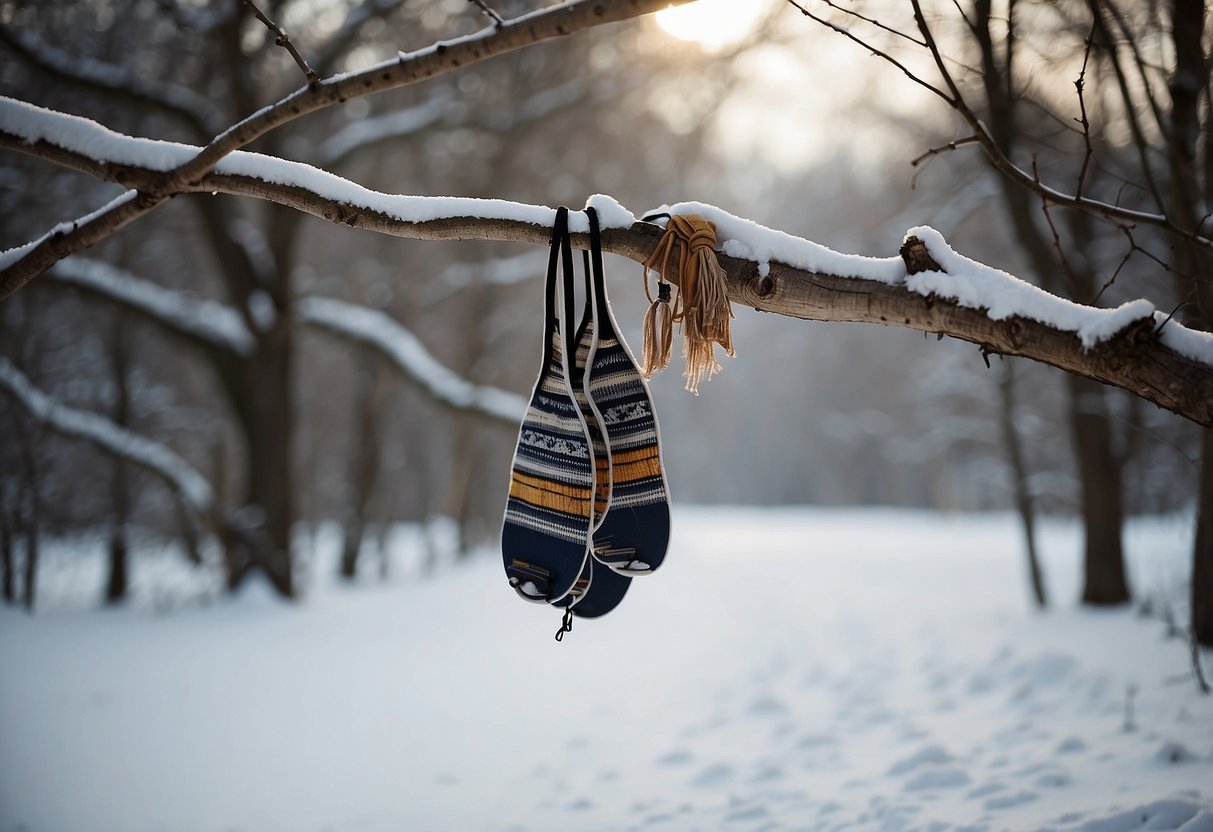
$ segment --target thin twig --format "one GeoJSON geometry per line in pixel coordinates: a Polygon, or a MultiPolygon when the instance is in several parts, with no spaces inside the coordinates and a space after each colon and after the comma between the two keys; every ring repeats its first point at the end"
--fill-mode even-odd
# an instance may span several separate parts
{"type": "MultiPolygon", "coordinates": [[[[1133,137],[1133,142],[1138,155],[1142,175],[1158,210],[1165,213],[1167,203],[1161,193],[1152,171],[1149,153],[1152,149],[1146,137],[1120,56],[1118,47],[1113,41],[1112,34],[1108,31],[1100,6],[1092,1],[1093,23],[1097,26],[1102,39],[1108,42],[1106,53],[1117,82],[1117,86],[1125,109],[1125,115],[1133,137]]],[[[1130,49],[1136,54],[1136,45],[1129,41],[1130,49]]],[[[1146,93],[1150,94],[1147,81],[1146,93]]],[[[1155,113],[1157,119],[1157,107],[1155,113]]]]}
{"type": "Polygon", "coordinates": [[[1176,271],[1171,265],[1159,257],[1138,244],[1132,232],[1136,227],[1132,225],[1118,224],[1118,228],[1126,237],[1129,240],[1132,250],[1139,252],[1155,263],[1166,272],[1175,274],[1180,277],[1193,277],[1193,276],[1176,271]]]}
{"type": "Polygon", "coordinates": [[[922,154],[911,161],[911,165],[915,167],[928,159],[946,152],[955,150],[959,147],[965,145],[980,142],[979,136],[973,135],[965,138],[950,141],[945,145],[929,149],[922,154]]]}
{"type": "Polygon", "coordinates": [[[1187,306],[1192,305],[1192,299],[1195,292],[1189,292],[1185,299],[1175,306],[1165,319],[1154,329],[1153,333],[1155,337],[1161,334],[1164,327],[1172,320],[1179,310],[1187,306]]]}
{"type": "Polygon", "coordinates": [[[894,28],[884,24],[876,19],[868,17],[854,10],[840,6],[831,0],[821,0],[828,6],[840,12],[859,19],[895,36],[902,38],[918,46],[926,48],[926,44],[894,28]]]}
{"type": "Polygon", "coordinates": [[[1086,39],[1083,64],[1078,77],[1074,83],[1076,89],[1080,111],[1080,117],[1078,121],[1081,126],[1085,147],[1083,160],[1077,182],[1075,194],[1078,199],[1082,197],[1086,174],[1093,155],[1093,150],[1090,134],[1090,124],[1087,113],[1084,94],[1086,73],[1095,33],[1096,23],[1093,21],[1091,31],[1086,39]]]}
{"type": "Polygon", "coordinates": [[[1017,165],[1004,153],[986,125],[966,102],[947,68],[947,60],[940,52],[923,14],[918,0],[913,0],[916,22],[939,71],[943,76],[950,94],[915,74],[903,64],[842,27],[811,12],[796,0],[786,0],[806,17],[854,42],[902,71],[908,78],[946,101],[973,130],[991,165],[1006,177],[1053,204],[1075,208],[1112,220],[1154,226],[1164,229],[1206,250],[1213,250],[1213,238],[1179,225],[1162,210],[1157,214],[1131,209],[1059,190],[1043,183],[1017,165]]]}
{"type": "Polygon", "coordinates": [[[972,34],[977,35],[978,31],[974,23],[970,19],[958,0],[952,0],[953,4],[972,34]]]}
{"type": "Polygon", "coordinates": [[[945,60],[930,29],[918,0],[911,0],[917,26],[937,67],[951,95],[943,97],[960,112],[971,112],[951,74],[947,69],[945,60]]]}
{"type": "Polygon", "coordinates": [[[945,100],[950,105],[955,106],[953,100],[947,93],[916,75],[904,65],[890,55],[878,49],[857,36],[845,28],[812,13],[797,0],[787,0],[788,3],[800,11],[804,15],[817,23],[830,29],[852,41],[901,70],[910,80],[945,100]]]}
{"type": "Polygon", "coordinates": [[[495,27],[503,25],[503,20],[499,14],[494,10],[483,0],[468,0],[475,5],[487,16],[492,19],[495,27]]]}
{"type": "MultiPolygon", "coordinates": [[[[17,290],[58,261],[109,236],[124,225],[162,204],[168,197],[187,192],[208,175],[223,158],[269,132],[303,116],[352,99],[408,85],[550,39],[562,37],[613,22],[634,18],[669,5],[671,0],[574,0],[525,15],[525,25],[505,25],[410,53],[400,53],[396,62],[377,64],[302,87],[269,106],[264,107],[222,132],[190,159],[175,168],[141,178],[141,194],[135,200],[112,206],[90,217],[88,222],[68,230],[56,229],[0,269],[0,301],[17,290]]],[[[672,0],[677,5],[686,0],[672,0]]]]}
{"type": "Polygon", "coordinates": [[[1105,291],[1113,285],[1122,270],[1129,261],[1135,250],[1131,247],[1125,254],[1109,279],[1103,285],[1088,305],[1094,306],[1098,303],[1105,291]]]}
{"type": "Polygon", "coordinates": [[[265,15],[252,0],[241,0],[267,28],[275,37],[275,44],[286,49],[304,74],[309,86],[314,85],[320,79],[316,72],[312,69],[290,41],[289,36],[279,25],[265,15]]]}
{"type": "MultiPolygon", "coordinates": [[[[1052,235],[1054,247],[1058,253],[1064,277],[1069,284],[1072,290],[1076,287],[1077,283],[1074,277],[1073,269],[1066,254],[1057,229],[1049,209],[1049,200],[1042,198],[1041,203],[1042,211],[1052,235]]],[[[1035,154],[1033,154],[1031,162],[1034,181],[1041,183],[1035,154]]]]}

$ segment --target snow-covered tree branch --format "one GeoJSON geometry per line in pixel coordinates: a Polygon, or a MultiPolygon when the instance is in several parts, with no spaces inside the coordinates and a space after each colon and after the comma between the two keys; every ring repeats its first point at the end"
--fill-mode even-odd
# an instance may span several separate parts
{"type": "Polygon", "coordinates": [[[228,155],[271,131],[298,118],[355,98],[416,83],[508,52],[607,23],[633,18],[687,0],[577,0],[503,21],[471,35],[437,43],[356,72],[341,74],[304,86],[275,103],[261,109],[219,134],[205,147],[145,180],[138,194],[67,224],[62,224],[20,251],[19,255],[6,262],[0,275],[0,299],[65,257],[95,243],[163,203],[167,198],[190,191],[228,155]]]}
{"type": "Polygon", "coordinates": [[[526,408],[526,401],[518,395],[492,387],[474,384],[452,372],[433,357],[418,338],[397,322],[382,312],[331,298],[309,297],[298,302],[298,313],[301,321],[354,342],[374,348],[388,358],[393,367],[428,394],[436,403],[460,412],[468,412],[487,417],[500,425],[515,429],[526,408]]]}
{"type": "MultiPolygon", "coordinates": [[[[818,244],[752,223],[705,204],[685,203],[670,209],[677,213],[701,213],[716,222],[732,299],[755,309],[814,320],[876,323],[951,336],[980,345],[986,353],[1024,356],[1125,389],[1203,425],[1213,424],[1213,336],[1188,330],[1142,299],[1111,310],[1084,306],[1054,296],[1001,272],[958,256],[931,229],[917,231],[942,271],[910,276],[900,257],[880,259],[835,253],[818,244]]],[[[330,221],[397,236],[424,239],[476,239],[546,245],[554,209],[505,201],[381,194],[304,164],[237,150],[186,190],[250,196],[291,207],[330,221]]],[[[0,101],[0,143],[139,190],[143,181],[197,153],[196,148],[123,136],[84,120],[6,100],[0,101]]],[[[640,262],[648,258],[661,232],[657,226],[641,222],[608,196],[592,199],[603,220],[605,249],[640,262]]],[[[587,245],[583,235],[574,244],[587,245]]]]}
{"type": "Polygon", "coordinates": [[[0,26],[0,42],[12,48],[41,70],[62,82],[78,84],[86,88],[128,99],[138,105],[147,105],[171,114],[185,121],[202,141],[225,128],[221,113],[210,100],[188,88],[158,81],[98,60],[79,56],[42,42],[28,33],[5,26],[0,26]]]}
{"type": "Polygon", "coordinates": [[[160,478],[183,500],[198,517],[207,519],[214,507],[214,493],[209,482],[190,464],[168,446],[131,432],[99,414],[72,408],[55,401],[33,385],[26,376],[6,358],[0,356],[0,388],[7,392],[34,417],[49,428],[62,435],[87,442],[113,455],[146,469],[160,478]]]}
{"type": "Polygon", "coordinates": [[[46,274],[51,280],[95,294],[139,312],[177,335],[205,347],[241,356],[248,356],[253,350],[253,337],[239,314],[222,304],[212,301],[190,297],[140,278],[106,263],[74,256],[59,262],[46,274]]]}

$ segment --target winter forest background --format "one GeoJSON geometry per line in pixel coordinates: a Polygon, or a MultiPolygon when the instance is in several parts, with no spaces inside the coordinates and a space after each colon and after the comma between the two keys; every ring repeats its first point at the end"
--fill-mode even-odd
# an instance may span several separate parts
{"type": "MultiPolygon", "coordinates": [[[[399,239],[322,221],[285,207],[220,194],[183,196],[44,274],[0,304],[0,355],[55,401],[170,447],[208,482],[215,496],[213,524],[201,523],[161,476],[86,442],[61,436],[0,388],[0,548],[4,602],[35,614],[0,616],[0,677],[16,670],[32,682],[0,694],[1,725],[17,725],[43,671],[32,669],[97,626],[96,657],[134,649],[90,609],[118,604],[148,633],[190,626],[257,633],[300,617],[300,638],[385,638],[368,616],[387,616],[403,643],[469,619],[533,619],[492,571],[516,427],[437,399],[380,344],[342,332],[308,298],[332,298],[386,315],[459,378],[525,396],[537,371],[545,251],[514,244],[399,239]],[[299,599],[277,611],[228,599],[252,583],[254,593],[299,599]],[[364,622],[322,629],[315,608],[329,603],[364,622]],[[488,612],[470,602],[491,581],[503,605],[488,612]],[[381,592],[388,586],[415,618],[395,620],[381,592]]],[[[819,582],[810,551],[875,560],[831,586],[867,598],[826,623],[853,634],[851,615],[881,600],[913,622],[952,608],[947,632],[1001,604],[1015,610],[958,660],[958,666],[1022,648],[1009,619],[1078,639],[991,672],[989,685],[1071,685],[1049,708],[1103,683],[1115,725],[1130,724],[1120,668],[1141,668],[1140,691],[1165,663],[1166,692],[1140,697],[1158,732],[1145,741],[1159,776],[1122,801],[1070,770],[1066,793],[1085,813],[988,817],[1044,798],[941,815],[998,828],[1136,828],[1112,810],[1148,805],[1157,828],[1213,829],[1213,740],[1191,627],[1191,566],[1205,434],[1199,426],[1128,393],[1020,359],[983,355],[975,345],[899,329],[806,322],[736,306],[736,357],[694,397],[682,390],[679,359],[652,380],[680,542],[658,582],[696,568],[692,540],[710,563],[691,584],[727,604],[726,564],[763,549],[804,582],[819,582]],[[952,575],[983,572],[935,545],[991,556],[992,586],[944,593],[952,575]],[[1136,646],[1093,667],[1055,663],[1058,654],[1120,639],[1136,646]],[[868,551],[878,538],[882,557],[922,556],[900,597],[875,577],[902,569],[868,551]],[[1074,609],[1080,600],[1124,614],[1090,620],[1074,609]],[[1029,545],[1044,569],[1033,594],[1024,552],[1029,545]],[[1030,618],[1031,597],[1060,609],[1051,620],[1030,618]],[[704,506],[778,508],[771,516],[704,506]]],[[[1196,329],[1209,328],[1196,296],[1210,287],[1211,262],[1164,231],[1054,208],[1006,182],[977,147],[946,147],[969,133],[960,117],[898,69],[786,2],[699,0],[729,22],[694,37],[693,22],[646,17],[530,46],[428,81],[333,106],[265,136],[249,149],[314,165],[385,193],[482,197],[579,208],[590,194],[608,193],[636,213],[694,199],[845,252],[891,256],[910,226],[933,225],[959,251],[1082,303],[1108,307],[1142,296],[1196,329]]],[[[977,2],[925,4],[943,51],[998,144],[1038,176],[1141,210],[1208,204],[1213,187],[1209,74],[1213,24],[1199,2],[977,2]]],[[[181,0],[0,2],[0,93],[96,121],[119,133],[203,145],[226,127],[300,86],[300,70],[244,2],[181,0]]],[[[323,78],[484,28],[487,12],[468,0],[265,0],[259,4],[323,78]]],[[[0,249],[22,244],[115,198],[121,189],[9,149],[0,154],[0,249]]],[[[728,789],[747,778],[745,743],[732,737],[737,755],[688,777],[724,807],[634,813],[635,828],[825,827],[753,787],[729,804],[728,789]]],[[[934,78],[906,2],[814,3],[802,8],[899,57],[910,71],[934,78]]],[[[931,810],[931,794],[984,789],[963,753],[930,743],[873,766],[897,778],[918,767],[935,774],[907,793],[931,810]]],[[[99,828],[285,828],[274,795],[233,799],[252,810],[236,818],[163,802],[161,825],[113,810],[99,828]]],[[[389,805],[366,809],[373,828],[549,827],[532,805],[452,823],[455,805],[425,795],[426,818],[389,805]]],[[[646,303],[638,264],[607,258],[615,311],[634,347],[646,303]]],[[[807,704],[765,669],[740,726],[805,717],[807,704]]],[[[765,644],[753,661],[790,664],[807,678],[824,665],[787,659],[804,645],[766,632],[752,598],[736,612],[765,644]]],[[[897,703],[894,672],[834,657],[838,679],[897,703]]],[[[52,774],[0,748],[0,801],[52,774]]],[[[0,811],[0,829],[74,828],[81,818],[28,807],[0,811]]],[[[913,828],[913,812],[864,816],[840,798],[856,828],[913,828]]],[[[472,649],[456,661],[468,691],[500,668],[472,649]]],[[[1050,793],[1044,769],[1007,778],[1003,795],[1050,793]]],[[[657,772],[677,771],[694,733],[652,752],[657,772]]],[[[792,752],[753,751],[754,771],[791,768],[792,752]]],[[[535,0],[496,0],[490,7],[506,20],[540,7],[535,0]]],[[[596,646],[618,657],[645,634],[630,630],[596,646]]],[[[276,628],[265,643],[291,656],[293,640],[276,628]]],[[[682,632],[666,610],[636,616],[682,632]]],[[[1048,758],[1066,738],[1048,736],[1032,747],[1048,758]]],[[[646,644],[637,667],[667,668],[646,644]]],[[[629,828],[608,811],[588,828],[629,828]]],[[[73,684],[68,659],[45,682],[73,684]]],[[[988,690],[982,681],[957,694],[967,704],[988,690]]],[[[917,665],[950,673],[937,653],[917,665]]],[[[902,658],[920,646],[884,646],[902,658]]],[[[198,771],[222,769],[219,752],[198,771]]]]}

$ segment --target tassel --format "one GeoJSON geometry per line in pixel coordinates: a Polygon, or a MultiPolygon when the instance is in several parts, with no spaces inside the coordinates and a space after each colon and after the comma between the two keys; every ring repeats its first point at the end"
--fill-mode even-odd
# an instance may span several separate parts
{"type": "Polygon", "coordinates": [[[658,286],[659,291],[658,298],[651,301],[649,308],[645,315],[642,327],[643,333],[643,375],[649,379],[655,371],[663,369],[668,365],[672,348],[673,324],[670,303],[670,284],[660,280],[658,286]]]}
{"type": "Polygon", "coordinates": [[[697,215],[671,217],[665,233],[644,265],[646,277],[645,289],[651,305],[645,319],[645,375],[665,366],[668,361],[673,322],[680,323],[683,330],[686,389],[697,395],[700,382],[722,369],[714,354],[715,344],[721,345],[730,357],[735,356],[729,322],[733,316],[727,293],[725,275],[715,254],[716,230],[713,223],[697,215]],[[671,263],[677,243],[676,273],[679,281],[679,292],[672,304],[663,304],[662,295],[668,298],[669,284],[664,280],[671,275],[671,263]],[[647,276],[651,268],[659,273],[659,297],[655,302],[648,291],[647,276]],[[661,320],[663,306],[668,305],[668,320],[661,320]]]}

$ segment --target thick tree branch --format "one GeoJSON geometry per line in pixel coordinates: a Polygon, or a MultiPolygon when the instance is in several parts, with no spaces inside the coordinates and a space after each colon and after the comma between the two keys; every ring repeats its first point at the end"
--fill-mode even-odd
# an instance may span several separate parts
{"type": "MultiPolygon", "coordinates": [[[[1158,327],[1150,305],[1140,300],[1127,310],[1097,310],[1070,303],[1060,314],[1085,320],[1102,317],[1102,336],[1084,339],[1078,331],[1013,314],[990,315],[979,301],[963,303],[945,298],[948,281],[907,283],[905,267],[898,262],[845,256],[703,206],[688,205],[681,212],[708,211],[718,226],[718,238],[728,256],[722,257],[732,299],[758,309],[807,319],[877,323],[948,335],[980,345],[985,351],[1028,357],[1092,379],[1119,386],[1203,425],[1213,425],[1213,358],[1193,358],[1213,353],[1213,339],[1171,323],[1158,327]],[[841,266],[806,265],[785,252],[821,251],[821,262],[841,266]],[[755,253],[755,245],[773,246],[764,257],[755,253]],[[878,271],[881,279],[862,279],[878,271]]],[[[499,201],[393,196],[373,192],[338,177],[298,163],[241,152],[186,189],[249,196],[291,207],[330,221],[397,236],[424,239],[487,239],[547,245],[554,209],[499,201]]],[[[0,143],[136,188],[157,171],[104,160],[41,139],[26,145],[27,136],[6,132],[0,121],[0,143]]],[[[656,225],[632,222],[631,215],[611,200],[598,200],[605,249],[641,263],[648,257],[662,232],[656,225]]],[[[126,145],[145,147],[149,142],[107,132],[114,158],[131,155],[126,145]]],[[[1002,274],[1008,287],[1021,294],[1027,285],[1002,274]]],[[[1050,309],[1067,302],[1040,292],[1050,309]]],[[[588,234],[573,234],[574,244],[585,249],[588,234]]],[[[95,153],[100,140],[93,138],[88,145],[95,153]]],[[[167,152],[165,143],[151,143],[160,152],[167,152]]]]}
{"type": "Polygon", "coordinates": [[[72,408],[57,402],[35,387],[24,374],[5,358],[0,357],[0,388],[11,394],[22,407],[43,424],[61,435],[85,441],[117,457],[142,467],[160,478],[202,519],[209,518],[214,507],[214,493],[208,481],[191,465],[166,445],[131,432],[99,414],[72,408]]]}
{"type": "Polygon", "coordinates": [[[135,104],[149,105],[179,118],[186,122],[200,141],[205,141],[224,128],[222,112],[208,99],[185,87],[144,77],[125,68],[90,58],[66,52],[39,40],[25,31],[0,26],[0,41],[19,54],[32,65],[56,79],[127,99],[135,104]]]}
{"type": "Polygon", "coordinates": [[[301,299],[297,305],[300,321],[357,343],[374,348],[388,358],[394,368],[427,393],[433,401],[452,410],[487,417],[496,424],[515,430],[527,406],[526,400],[512,393],[492,387],[477,385],[457,375],[432,356],[416,336],[383,312],[330,298],[311,297],[301,299]]]}
{"type": "Polygon", "coordinates": [[[412,84],[536,43],[582,31],[601,24],[629,19],[691,0],[577,0],[515,18],[480,32],[400,55],[394,60],[305,86],[229,128],[191,158],[152,178],[138,197],[112,209],[104,209],[91,218],[87,226],[48,235],[0,271],[0,299],[50,267],[53,263],[96,242],[159,205],[165,198],[189,191],[225,157],[267,133],[302,116],[359,97],[412,84]]]}
{"type": "Polygon", "coordinates": [[[62,260],[48,271],[47,277],[62,284],[82,290],[139,313],[176,336],[209,350],[241,357],[249,355],[255,347],[254,338],[236,311],[218,302],[195,298],[137,277],[106,263],[78,257],[62,260]]]}

